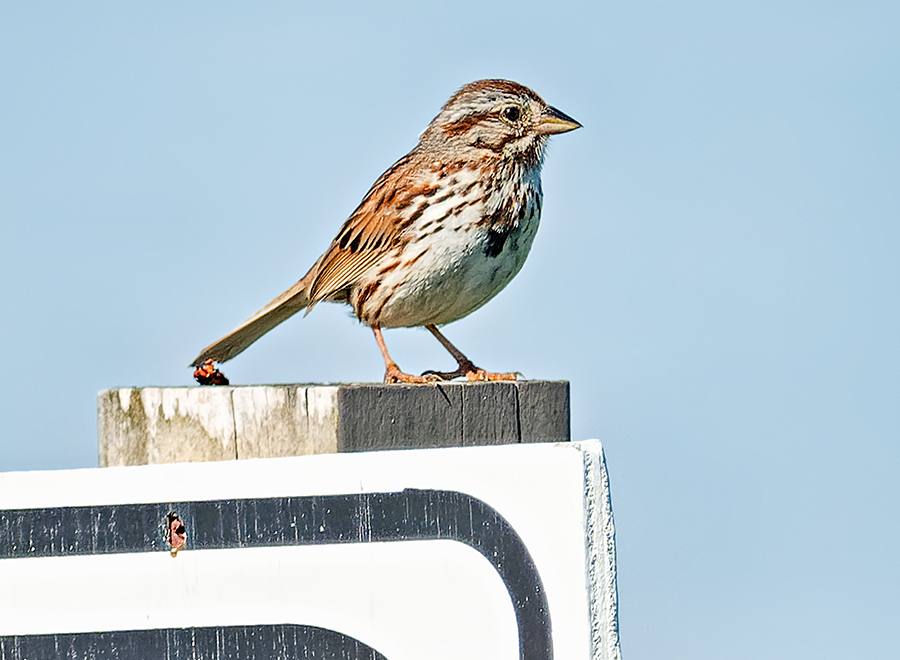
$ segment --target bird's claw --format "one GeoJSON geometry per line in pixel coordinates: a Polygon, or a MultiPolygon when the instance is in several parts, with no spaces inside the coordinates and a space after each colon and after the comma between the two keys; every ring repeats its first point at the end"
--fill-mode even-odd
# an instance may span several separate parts
{"type": "Polygon", "coordinates": [[[438,377],[442,380],[451,380],[461,377],[466,377],[469,382],[517,381],[518,372],[506,373],[499,373],[489,372],[476,366],[470,362],[465,363],[461,363],[458,369],[453,372],[448,372],[426,371],[422,376],[433,375],[438,377]]]}
{"type": "Polygon", "coordinates": [[[388,384],[400,383],[423,384],[435,384],[444,380],[438,373],[427,372],[419,376],[417,376],[403,372],[395,365],[392,365],[387,368],[384,379],[384,382],[388,384]]]}

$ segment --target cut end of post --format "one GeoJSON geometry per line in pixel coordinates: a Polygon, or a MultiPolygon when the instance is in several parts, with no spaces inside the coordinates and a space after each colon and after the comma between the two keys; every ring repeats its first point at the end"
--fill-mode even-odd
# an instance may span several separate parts
{"type": "Polygon", "coordinates": [[[448,382],[432,386],[371,384],[310,385],[295,384],[250,386],[121,388],[102,391],[98,396],[99,465],[115,466],[278,457],[375,450],[510,444],[526,442],[565,442],[570,440],[569,382],[563,381],[472,382],[448,382]]]}

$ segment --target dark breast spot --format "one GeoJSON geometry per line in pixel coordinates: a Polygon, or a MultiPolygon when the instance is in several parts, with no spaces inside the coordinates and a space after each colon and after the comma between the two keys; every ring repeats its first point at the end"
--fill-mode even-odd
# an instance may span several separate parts
{"type": "Polygon", "coordinates": [[[502,225],[498,227],[491,227],[488,231],[488,237],[484,249],[485,255],[492,258],[499,256],[503,251],[509,237],[513,230],[513,225],[502,225]]]}

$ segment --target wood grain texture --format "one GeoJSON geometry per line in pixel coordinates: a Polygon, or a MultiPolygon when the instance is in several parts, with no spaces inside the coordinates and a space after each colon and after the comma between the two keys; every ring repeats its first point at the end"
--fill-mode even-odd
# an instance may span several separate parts
{"type": "Polygon", "coordinates": [[[338,429],[338,450],[343,452],[385,449],[490,445],[524,442],[565,442],[570,440],[569,383],[562,381],[523,381],[525,382],[445,383],[437,385],[402,385],[358,384],[341,386],[338,393],[339,416],[338,429]]]}
{"type": "Polygon", "coordinates": [[[519,418],[521,431],[520,442],[566,442],[571,440],[570,399],[569,383],[564,381],[530,381],[517,384],[519,418]]]}
{"type": "Polygon", "coordinates": [[[237,451],[230,391],[224,388],[129,388],[101,391],[98,397],[99,466],[156,464],[163,463],[227,460],[235,459],[237,451]]]}
{"type": "Polygon", "coordinates": [[[388,449],[489,445],[525,442],[561,442],[570,441],[569,384],[563,380],[483,383],[444,383],[437,385],[348,384],[334,385],[282,385],[197,388],[128,388],[102,391],[98,396],[99,465],[112,466],[275,457],[388,449]]]}
{"type": "Polygon", "coordinates": [[[520,442],[521,438],[518,415],[517,394],[517,384],[510,382],[499,382],[478,384],[474,387],[462,387],[463,401],[461,424],[463,432],[462,446],[508,444],[520,442]]]}

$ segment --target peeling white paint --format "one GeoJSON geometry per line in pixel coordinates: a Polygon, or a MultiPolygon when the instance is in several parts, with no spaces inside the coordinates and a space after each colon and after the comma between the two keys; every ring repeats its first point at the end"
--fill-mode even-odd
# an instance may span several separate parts
{"type": "Polygon", "coordinates": [[[305,415],[309,438],[317,438],[325,451],[325,445],[334,447],[333,451],[337,451],[337,422],[338,406],[337,401],[338,387],[320,386],[307,388],[303,397],[305,408],[305,415]]]}
{"type": "Polygon", "coordinates": [[[157,414],[160,406],[162,395],[160,388],[144,388],[140,390],[141,401],[148,424],[148,429],[155,429],[157,424],[157,414]]]}
{"type": "Polygon", "coordinates": [[[123,412],[128,412],[130,405],[132,390],[131,388],[122,388],[117,391],[120,406],[123,412]]]}
{"type": "Polygon", "coordinates": [[[585,473],[584,508],[586,575],[591,634],[591,660],[621,660],[618,630],[618,612],[616,564],[615,529],[605,457],[599,440],[578,443],[583,452],[585,473]]]}

